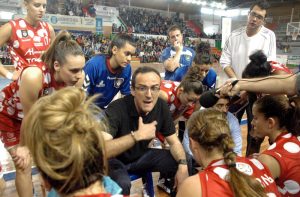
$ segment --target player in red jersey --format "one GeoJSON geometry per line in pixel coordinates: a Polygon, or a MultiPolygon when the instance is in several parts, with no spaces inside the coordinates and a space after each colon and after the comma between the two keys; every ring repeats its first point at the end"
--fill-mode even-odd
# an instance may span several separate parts
{"type": "Polygon", "coordinates": [[[241,197],[252,196],[262,197],[273,196],[280,196],[275,183],[268,168],[256,159],[250,159],[237,156],[233,151],[234,144],[231,136],[230,135],[230,131],[225,114],[214,109],[205,109],[193,113],[188,122],[188,129],[190,141],[190,147],[194,155],[195,160],[205,169],[197,174],[186,179],[179,189],[177,196],[180,197],[197,197],[201,196],[206,197],[221,197],[237,196],[241,197]]]}
{"type": "Polygon", "coordinates": [[[64,31],[59,33],[47,51],[43,54],[42,59],[43,63],[38,65],[34,65],[24,68],[20,76],[17,81],[13,81],[0,92],[0,137],[6,148],[12,157],[16,168],[16,185],[19,196],[28,196],[32,197],[31,172],[31,167],[30,158],[28,150],[24,145],[20,131],[21,124],[23,119],[26,115],[33,104],[41,97],[49,94],[58,89],[68,86],[76,86],[81,87],[83,83],[84,74],[82,70],[85,64],[85,60],[83,52],[80,46],[73,40],[71,40],[71,36],[68,32],[64,31]]]}
{"type": "Polygon", "coordinates": [[[11,80],[16,80],[20,73],[23,68],[29,65],[37,64],[41,62],[40,58],[42,53],[49,47],[52,40],[54,39],[55,35],[53,27],[49,24],[41,20],[44,15],[46,10],[47,0],[24,0],[24,4],[27,11],[27,15],[23,19],[19,19],[13,20],[3,25],[0,29],[0,46],[3,46],[6,42],[10,56],[16,68],[16,72],[13,73],[9,72],[0,62],[0,74],[11,80]]]}
{"type": "Polygon", "coordinates": [[[254,118],[252,122],[253,127],[253,131],[252,135],[255,137],[263,137],[268,136],[271,144],[269,148],[260,155],[258,159],[269,167],[274,179],[282,196],[300,196],[300,139],[299,135],[300,121],[300,97],[293,98],[289,100],[286,96],[275,96],[267,95],[254,102],[253,111],[254,118]]]}
{"type": "Polygon", "coordinates": [[[100,121],[96,118],[101,110],[93,104],[95,97],[87,100],[85,92],[81,89],[72,87],[68,87],[58,91],[51,95],[40,99],[32,106],[23,125],[22,130],[25,135],[24,141],[28,147],[41,174],[46,186],[54,188],[57,193],[61,196],[92,197],[98,197],[123,196],[121,195],[111,195],[105,186],[105,182],[104,178],[107,168],[106,154],[103,137],[101,131],[105,132],[108,128],[104,121],[100,121]]]}
{"type": "Polygon", "coordinates": [[[160,93],[159,97],[163,99],[167,102],[171,112],[174,121],[176,124],[181,117],[181,120],[186,120],[190,117],[193,112],[195,107],[195,103],[199,100],[200,96],[202,93],[202,85],[201,81],[185,79],[184,77],[184,80],[179,83],[180,82],[175,82],[171,81],[163,80],[160,87],[160,93]]]}

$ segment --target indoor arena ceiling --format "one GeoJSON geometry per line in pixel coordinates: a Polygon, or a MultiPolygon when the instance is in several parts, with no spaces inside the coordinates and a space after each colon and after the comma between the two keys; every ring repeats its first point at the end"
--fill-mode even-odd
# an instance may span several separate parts
{"type": "MultiPolygon", "coordinates": [[[[255,0],[250,0],[244,1],[246,0],[226,0],[226,4],[228,8],[239,8],[250,7],[253,2],[255,2],[255,0]]],[[[300,0],[270,0],[267,2],[269,2],[271,6],[283,6],[288,3],[300,3],[300,0]]]]}
{"type": "MultiPolygon", "coordinates": [[[[130,0],[130,5],[132,6],[150,8],[154,9],[167,10],[168,8],[168,3],[169,5],[169,10],[174,12],[178,12],[194,14],[199,12],[200,5],[191,4],[183,3],[182,0],[150,0],[152,1],[146,0],[130,0]]],[[[213,1],[222,3],[226,2],[227,8],[227,9],[240,8],[245,8],[250,7],[250,5],[256,0],[206,0],[207,2],[211,2],[213,1]]],[[[101,5],[112,6],[118,6],[122,4],[128,5],[129,0],[96,0],[94,1],[101,5]]],[[[296,4],[294,3],[300,4],[300,0],[269,0],[268,2],[270,3],[272,7],[283,6],[287,5],[288,4],[296,4]]]]}

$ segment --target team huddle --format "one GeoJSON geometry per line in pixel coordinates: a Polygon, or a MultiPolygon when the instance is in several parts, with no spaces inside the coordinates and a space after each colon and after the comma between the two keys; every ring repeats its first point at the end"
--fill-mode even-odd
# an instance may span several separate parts
{"type": "MultiPolygon", "coordinates": [[[[0,74],[12,81],[0,93],[0,138],[12,158],[16,171],[16,188],[19,196],[30,197],[34,195],[31,173],[32,161],[38,168],[45,196],[72,196],[83,197],[130,196],[131,184],[130,174],[140,175],[145,185],[145,173],[150,172],[160,172],[158,186],[162,188],[171,196],[185,197],[190,196],[258,196],[300,196],[300,139],[299,135],[300,121],[300,74],[294,74],[284,65],[276,62],[276,44],[275,33],[263,26],[269,4],[261,0],[251,6],[246,26],[232,32],[227,41],[219,63],[213,56],[209,44],[204,42],[199,43],[195,49],[184,46],[182,31],[178,25],[171,26],[168,31],[170,46],[163,51],[160,59],[165,69],[164,78],[155,67],[140,66],[132,73],[130,62],[137,46],[131,35],[123,34],[115,35],[110,45],[108,54],[99,54],[86,61],[81,47],[66,30],[55,34],[52,26],[41,20],[46,8],[46,0],[23,0],[28,14],[22,19],[12,20],[0,28],[1,45],[6,43],[17,69],[12,73],[0,64],[0,74]],[[248,130],[246,156],[242,155],[242,139],[240,123],[245,110],[247,114],[248,130]],[[213,64],[220,64],[228,77],[227,81],[216,90],[217,74],[213,68],[213,64]],[[266,136],[269,141],[270,147],[260,153],[260,146],[266,136]]],[[[0,175],[3,173],[0,163],[0,175]]],[[[0,197],[3,192],[0,186],[0,197]]]]}

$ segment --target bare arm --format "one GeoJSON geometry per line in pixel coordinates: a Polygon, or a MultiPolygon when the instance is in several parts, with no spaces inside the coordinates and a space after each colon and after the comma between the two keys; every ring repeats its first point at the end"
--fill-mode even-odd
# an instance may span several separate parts
{"type": "MultiPolygon", "coordinates": [[[[19,89],[20,95],[20,99],[23,110],[24,116],[23,120],[25,120],[26,119],[26,115],[34,103],[38,100],[39,92],[42,88],[42,72],[39,68],[35,67],[31,67],[24,70],[22,75],[19,89]]],[[[21,132],[20,144],[22,145],[23,143],[23,138],[24,132],[21,132]]]]}
{"type": "Polygon", "coordinates": [[[175,135],[177,134],[173,134],[167,137],[166,138],[167,141],[170,146],[170,150],[172,155],[176,161],[184,159],[185,160],[186,158],[184,150],[181,143],[180,142],[177,136],[175,135]]]}
{"type": "Polygon", "coordinates": [[[278,162],[275,158],[269,155],[263,154],[261,154],[258,158],[259,162],[260,161],[268,167],[271,173],[273,178],[275,179],[279,177],[281,172],[280,168],[280,164],[278,162]]]}
{"type": "Polygon", "coordinates": [[[121,137],[113,139],[113,138],[110,134],[106,133],[104,134],[104,138],[106,141],[106,149],[107,157],[109,158],[117,156],[126,151],[135,145],[136,142],[143,140],[153,139],[155,137],[156,127],[157,122],[153,121],[152,123],[144,124],[142,119],[143,118],[139,117],[139,124],[138,129],[137,131],[133,131],[134,133],[134,137],[131,133],[121,137]]]}
{"type": "Polygon", "coordinates": [[[185,180],[179,188],[178,192],[176,196],[177,197],[201,197],[202,195],[202,190],[200,180],[198,174],[195,175],[190,177],[189,177],[185,180]]]}
{"type": "Polygon", "coordinates": [[[270,94],[281,94],[294,95],[297,93],[296,88],[296,75],[294,75],[290,77],[287,77],[290,75],[282,75],[280,76],[276,76],[276,79],[271,77],[263,78],[267,80],[265,80],[257,81],[260,79],[253,79],[245,81],[239,81],[237,85],[239,85],[236,87],[242,90],[256,92],[260,92],[270,94]]]}
{"type": "Polygon", "coordinates": [[[20,98],[23,109],[24,117],[27,114],[31,107],[38,99],[40,90],[42,89],[42,71],[37,67],[30,67],[23,71],[23,73],[21,77],[20,87],[19,92],[20,90],[20,98]]]}
{"type": "Polygon", "coordinates": [[[55,38],[55,32],[53,28],[50,24],[48,24],[50,33],[50,36],[51,44],[55,38]]]}
{"type": "MultiPolygon", "coordinates": [[[[263,78],[245,79],[240,79],[237,84],[233,87],[231,86],[229,82],[227,85],[223,86],[221,90],[221,94],[226,95],[232,96],[237,94],[241,91],[246,91],[263,93],[270,94],[282,94],[293,95],[297,94],[297,86],[296,82],[298,77],[300,82],[300,78],[299,74],[297,75],[284,75],[276,76],[276,78],[273,76],[263,78]]],[[[300,88],[299,86],[300,84],[298,81],[298,89],[300,88]]]]}
{"type": "MultiPolygon", "coordinates": [[[[176,134],[169,135],[171,136],[166,137],[166,139],[170,146],[170,151],[173,157],[176,161],[182,160],[186,160],[186,156],[183,147],[176,134]]],[[[175,183],[176,186],[180,186],[180,185],[188,176],[188,170],[187,165],[185,165],[179,164],[175,179],[176,182],[175,183]]]]}
{"type": "Polygon", "coordinates": [[[224,68],[224,70],[226,74],[229,78],[237,78],[237,77],[232,67],[230,66],[228,66],[224,68]]]}

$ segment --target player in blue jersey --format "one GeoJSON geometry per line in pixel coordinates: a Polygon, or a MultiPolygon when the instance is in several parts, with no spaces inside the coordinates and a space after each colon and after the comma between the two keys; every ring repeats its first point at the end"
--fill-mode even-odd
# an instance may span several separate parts
{"type": "Polygon", "coordinates": [[[124,34],[119,34],[113,39],[109,49],[109,55],[100,54],[102,55],[97,55],[90,59],[85,65],[84,70],[86,75],[84,83],[84,88],[90,96],[96,94],[102,95],[96,101],[97,105],[101,108],[105,108],[112,100],[116,94],[120,91],[122,95],[126,95],[130,94],[130,88],[131,68],[130,63],[132,55],[134,54],[136,49],[134,41],[131,36],[124,34]]]}
{"type": "MultiPolygon", "coordinates": [[[[205,42],[201,42],[196,48],[196,53],[195,57],[193,61],[193,66],[189,69],[187,73],[190,75],[197,74],[199,74],[202,79],[202,82],[204,90],[205,91],[209,89],[214,89],[216,85],[216,83],[217,75],[215,71],[212,67],[213,63],[212,59],[210,46],[209,43],[205,42]]],[[[198,78],[200,77],[195,77],[198,78]]]]}
{"type": "Polygon", "coordinates": [[[168,30],[168,36],[170,41],[171,47],[166,47],[168,48],[164,49],[160,58],[160,61],[163,62],[166,71],[164,80],[181,81],[183,77],[186,73],[189,67],[192,65],[193,59],[195,55],[195,51],[192,49],[188,47],[183,46],[183,36],[180,27],[176,25],[172,25],[168,30]]]}

